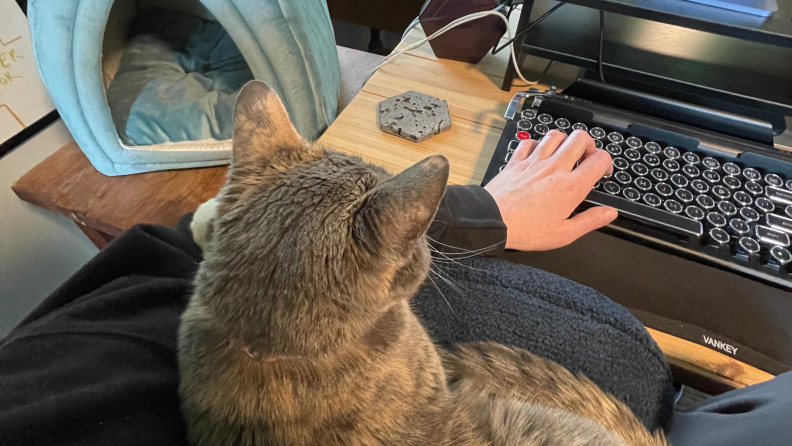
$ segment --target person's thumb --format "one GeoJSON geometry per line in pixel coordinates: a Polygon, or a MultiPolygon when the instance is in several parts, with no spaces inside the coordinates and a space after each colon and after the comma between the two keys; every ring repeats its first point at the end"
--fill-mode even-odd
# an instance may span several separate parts
{"type": "Polygon", "coordinates": [[[564,246],[569,244],[586,234],[610,223],[617,218],[618,212],[614,208],[606,206],[596,206],[588,209],[566,220],[564,229],[565,239],[564,246]]]}

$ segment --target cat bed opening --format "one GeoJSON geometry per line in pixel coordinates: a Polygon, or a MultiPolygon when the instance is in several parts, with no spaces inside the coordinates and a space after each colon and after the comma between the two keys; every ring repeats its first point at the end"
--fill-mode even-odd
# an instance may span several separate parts
{"type": "Polygon", "coordinates": [[[224,164],[230,161],[234,101],[240,88],[251,79],[263,80],[279,93],[297,130],[307,139],[316,139],[335,117],[340,78],[336,48],[326,4],[320,0],[289,1],[279,0],[34,0],[28,8],[37,62],[42,76],[63,119],[84,152],[99,171],[111,176],[159,170],[224,164]]]}

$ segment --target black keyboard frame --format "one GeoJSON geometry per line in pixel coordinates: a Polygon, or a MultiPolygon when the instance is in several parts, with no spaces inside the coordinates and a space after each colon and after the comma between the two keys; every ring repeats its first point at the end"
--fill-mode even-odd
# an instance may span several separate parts
{"type": "MultiPolygon", "coordinates": [[[[642,138],[712,156],[722,161],[730,161],[782,174],[787,178],[792,178],[792,155],[763,142],[768,138],[756,131],[756,123],[746,122],[746,128],[753,128],[754,132],[745,133],[760,141],[741,138],[664,119],[656,116],[675,108],[669,108],[662,97],[655,100],[663,106],[652,106],[653,97],[635,91],[636,100],[641,99],[647,111],[655,116],[628,111],[605,104],[562,94],[543,100],[537,110],[555,117],[564,117],[573,122],[582,122],[590,127],[599,126],[609,132],[614,131],[628,133],[642,138]]],[[[775,271],[756,262],[746,262],[735,258],[729,253],[717,253],[703,243],[701,239],[665,230],[657,226],[629,218],[621,217],[600,231],[649,247],[671,253],[792,292],[792,275],[783,269],[775,271]]],[[[519,111],[513,119],[507,121],[481,184],[485,185],[497,174],[505,159],[509,144],[514,138],[520,116],[519,111]]],[[[709,128],[713,128],[712,110],[690,105],[685,116],[695,116],[697,112],[707,120],[709,128]]],[[[738,121],[739,116],[724,116],[724,125],[738,121]]],[[[631,93],[622,88],[618,97],[622,100],[631,93]]],[[[531,108],[532,102],[530,96],[520,110],[531,108]]],[[[580,212],[592,205],[585,203],[575,211],[580,212]]]]}

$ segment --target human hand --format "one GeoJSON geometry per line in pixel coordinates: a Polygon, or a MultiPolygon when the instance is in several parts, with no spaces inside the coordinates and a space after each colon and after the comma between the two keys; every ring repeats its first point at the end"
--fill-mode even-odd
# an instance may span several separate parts
{"type": "Polygon", "coordinates": [[[571,213],[584,199],[598,180],[613,169],[610,156],[606,151],[596,149],[593,139],[584,131],[575,131],[568,137],[561,132],[552,130],[541,141],[523,140],[516,150],[505,168],[484,187],[496,201],[507,230],[506,248],[525,251],[535,251],[548,250],[566,246],[585,234],[608,224],[618,216],[616,209],[604,206],[593,207],[570,218],[571,213]],[[575,166],[582,157],[580,164],[575,166]]]}

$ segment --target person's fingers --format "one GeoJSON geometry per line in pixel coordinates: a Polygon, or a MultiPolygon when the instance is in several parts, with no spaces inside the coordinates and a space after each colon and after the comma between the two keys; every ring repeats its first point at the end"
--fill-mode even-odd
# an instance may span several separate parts
{"type": "Polygon", "coordinates": [[[551,130],[540,140],[538,145],[533,152],[538,159],[543,160],[552,156],[561,145],[567,137],[565,134],[557,130],[551,130]]]}
{"type": "Polygon", "coordinates": [[[564,244],[559,247],[568,245],[582,236],[590,232],[600,228],[610,223],[617,218],[618,214],[617,209],[607,206],[596,206],[588,209],[580,213],[575,215],[564,222],[563,229],[564,239],[560,241],[564,244]]]}
{"type": "Polygon", "coordinates": [[[592,154],[596,152],[596,147],[593,139],[585,132],[580,130],[576,130],[569,136],[552,156],[554,160],[557,160],[566,170],[570,171],[575,168],[575,164],[584,157],[592,154]]]}
{"type": "Polygon", "coordinates": [[[613,173],[613,167],[612,160],[609,153],[603,150],[596,150],[595,152],[583,159],[573,172],[573,175],[575,175],[588,186],[592,186],[600,179],[606,175],[613,173]]]}
{"type": "Polygon", "coordinates": [[[527,159],[540,142],[536,140],[528,139],[530,140],[522,140],[515,151],[510,160],[509,163],[515,163],[527,159]]]}

